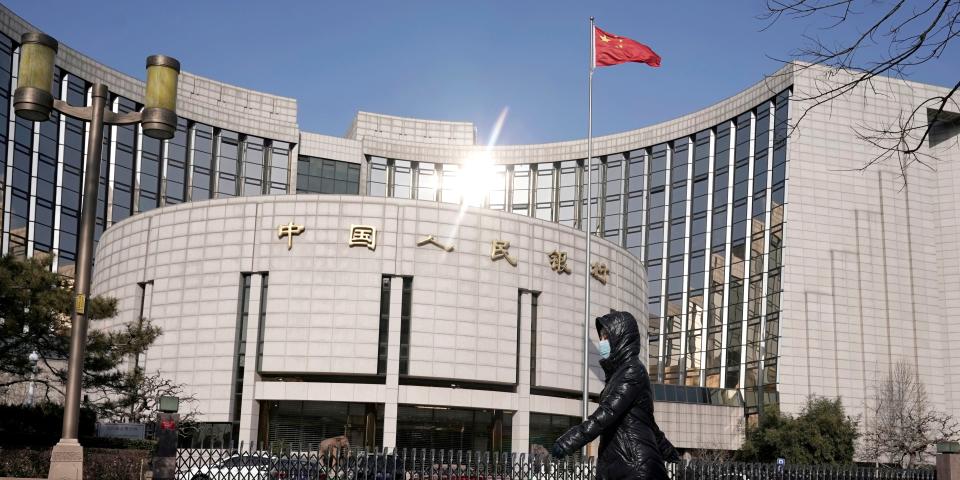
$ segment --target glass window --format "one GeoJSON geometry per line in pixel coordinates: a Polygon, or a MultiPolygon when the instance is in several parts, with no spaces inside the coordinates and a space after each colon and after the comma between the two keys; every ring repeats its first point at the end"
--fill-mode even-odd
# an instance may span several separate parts
{"type": "Polygon", "coordinates": [[[420,449],[497,452],[511,451],[511,438],[512,412],[500,410],[480,410],[457,408],[449,408],[423,407],[411,405],[402,405],[398,407],[396,436],[398,449],[420,449]]]}
{"type": "Polygon", "coordinates": [[[32,174],[33,122],[16,117],[14,131],[13,168],[12,176],[9,180],[12,193],[9,206],[10,218],[9,232],[10,238],[9,252],[15,256],[26,257],[29,222],[31,176],[32,174]]]}
{"type": "Polygon", "coordinates": [[[399,370],[399,375],[409,375],[410,344],[411,320],[412,312],[412,290],[413,276],[405,276],[403,279],[401,305],[401,329],[400,333],[399,370]]]}
{"type": "Polygon", "coordinates": [[[560,164],[559,176],[558,207],[558,223],[571,227],[575,227],[577,219],[576,210],[576,204],[578,184],[578,175],[579,169],[577,161],[565,161],[560,164]]]}
{"type": "Polygon", "coordinates": [[[693,178],[699,178],[709,173],[710,130],[706,130],[697,133],[694,138],[695,145],[694,148],[694,167],[693,178]]]}
{"type": "Polygon", "coordinates": [[[387,375],[389,336],[390,331],[389,327],[391,296],[392,279],[390,275],[383,275],[381,283],[379,317],[378,340],[378,352],[377,375],[387,375]]]}
{"type": "Polygon", "coordinates": [[[141,160],[140,161],[138,211],[143,212],[148,211],[159,206],[160,178],[160,165],[162,142],[163,141],[141,134],[142,144],[141,160]]]}
{"type": "Polygon", "coordinates": [[[437,194],[438,184],[437,173],[434,164],[420,162],[417,166],[417,199],[432,201],[437,201],[437,194]]]}
{"type": "Polygon", "coordinates": [[[650,183],[649,188],[652,190],[658,187],[662,187],[666,185],[667,157],[667,144],[661,144],[653,147],[650,159],[650,183]]]}
{"type": "MultiPolygon", "coordinates": [[[[54,208],[56,193],[59,134],[59,113],[53,112],[49,120],[37,124],[40,132],[39,142],[37,146],[38,160],[36,164],[36,185],[33,193],[35,197],[34,216],[34,230],[33,234],[34,250],[40,252],[51,252],[53,245],[54,217],[54,208]]],[[[53,92],[59,91],[61,71],[56,67],[53,92]]]]}
{"type": "Polygon", "coordinates": [[[207,125],[201,124],[194,124],[192,130],[193,137],[192,148],[192,165],[191,200],[197,201],[211,198],[213,164],[212,166],[213,145],[213,128],[207,125]]]}
{"type": "Polygon", "coordinates": [[[490,209],[503,211],[506,207],[507,185],[507,170],[505,165],[494,165],[493,170],[492,181],[493,183],[489,199],[489,207],[490,209]]]}
{"type": "MultiPolygon", "coordinates": [[[[132,125],[114,127],[116,135],[112,195],[112,222],[116,223],[132,215],[133,209],[134,162],[137,147],[136,142],[136,127],[132,125]]],[[[128,113],[138,110],[138,105],[134,102],[122,97],[116,97],[114,110],[118,113],[128,113]]]]}
{"type": "Polygon", "coordinates": [[[245,196],[255,196],[263,193],[264,161],[264,144],[263,139],[251,136],[245,136],[242,143],[243,147],[242,159],[243,169],[243,179],[242,194],[245,196]]]}
{"type": "MultiPolygon", "coordinates": [[[[369,170],[369,174],[367,192],[369,196],[383,197],[387,196],[388,174],[388,164],[387,159],[379,157],[369,157],[368,162],[369,170]]],[[[321,187],[320,190],[327,190],[321,187]]]]}
{"type": "Polygon", "coordinates": [[[646,150],[637,150],[630,153],[628,169],[626,208],[626,224],[625,247],[635,256],[642,258],[642,239],[644,204],[644,191],[646,150]]]}
{"type": "Polygon", "coordinates": [[[173,138],[166,141],[166,151],[165,194],[166,204],[173,204],[182,203],[185,199],[185,178],[186,158],[187,136],[188,132],[187,127],[187,121],[179,117],[177,129],[173,138]]]}
{"type": "MultiPolygon", "coordinates": [[[[351,163],[301,155],[298,160],[298,176],[297,193],[346,194],[356,195],[359,193],[359,179],[360,165],[351,163]]],[[[371,157],[370,165],[371,179],[377,181],[372,183],[368,182],[368,186],[372,186],[376,191],[385,190],[386,166],[385,159],[374,160],[379,157],[371,157]]]]}
{"type": "Polygon", "coordinates": [[[269,179],[268,192],[271,194],[284,194],[289,192],[289,177],[291,144],[285,142],[272,140],[266,150],[270,157],[264,162],[265,168],[269,168],[269,179]]]}
{"type": "Polygon", "coordinates": [[[535,209],[536,218],[549,221],[553,221],[554,167],[552,163],[543,163],[536,165],[536,178],[535,209]]]}
{"type": "Polygon", "coordinates": [[[221,130],[217,136],[218,138],[217,158],[218,170],[217,193],[218,197],[232,197],[238,195],[238,179],[239,167],[238,163],[239,143],[239,137],[237,133],[225,130],[221,130]]]}
{"type": "Polygon", "coordinates": [[[606,165],[606,177],[604,210],[603,236],[616,244],[620,244],[623,210],[624,169],[626,164],[623,155],[615,155],[607,158],[606,165]]]}
{"type": "Polygon", "coordinates": [[[441,202],[450,203],[460,203],[461,196],[459,189],[459,182],[458,178],[459,170],[459,166],[454,164],[444,164],[442,167],[442,179],[441,202]]]}
{"type": "Polygon", "coordinates": [[[408,199],[412,198],[413,191],[412,189],[413,171],[410,162],[401,160],[395,160],[393,167],[394,176],[393,181],[393,197],[408,199]]]}
{"type": "Polygon", "coordinates": [[[522,215],[529,215],[529,199],[531,183],[530,178],[530,165],[513,165],[513,192],[511,206],[511,212],[522,215]]]}
{"type": "MultiPolygon", "coordinates": [[[[59,254],[58,263],[61,268],[74,263],[76,258],[77,238],[79,225],[81,198],[81,192],[83,180],[83,163],[85,135],[85,122],[68,116],[65,120],[65,126],[63,134],[63,146],[59,254]]],[[[70,104],[80,106],[86,104],[86,82],[73,75],[68,75],[66,99],[70,104]]],[[[5,134],[5,129],[0,129],[5,134]]],[[[0,47],[0,53],[4,48],[0,47]]]]}
{"type": "MultiPolygon", "coordinates": [[[[14,43],[10,38],[0,34],[0,192],[5,192],[7,183],[6,172],[9,159],[7,157],[9,114],[9,102],[11,95],[11,84],[14,43]]],[[[9,226],[4,224],[4,213],[7,209],[5,202],[5,195],[0,193],[0,231],[7,231],[9,226]]]]}
{"type": "MultiPolygon", "coordinates": [[[[603,181],[601,166],[601,159],[594,158],[591,167],[589,182],[586,170],[584,170],[582,184],[585,186],[590,184],[590,209],[589,216],[591,221],[588,230],[592,233],[599,233],[600,217],[599,205],[602,193],[603,181]]],[[[581,218],[580,227],[582,231],[588,218],[588,213],[586,209],[587,203],[587,191],[585,187],[581,189],[581,218]]],[[[587,164],[583,163],[584,169],[586,169],[587,164]]]]}

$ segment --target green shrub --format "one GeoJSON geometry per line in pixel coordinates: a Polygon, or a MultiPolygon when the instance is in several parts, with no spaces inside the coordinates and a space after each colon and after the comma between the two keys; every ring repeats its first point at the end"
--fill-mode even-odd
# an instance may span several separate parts
{"type": "Polygon", "coordinates": [[[151,453],[155,451],[157,443],[155,440],[135,440],[116,438],[94,437],[82,438],[80,442],[85,448],[106,449],[118,449],[143,450],[151,453]]]}

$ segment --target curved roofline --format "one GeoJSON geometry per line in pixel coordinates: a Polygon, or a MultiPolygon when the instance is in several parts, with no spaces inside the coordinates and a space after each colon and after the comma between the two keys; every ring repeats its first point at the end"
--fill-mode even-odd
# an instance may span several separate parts
{"type": "MultiPolygon", "coordinates": [[[[723,100],[691,113],[652,125],[622,132],[593,137],[594,156],[611,155],[670,141],[707,129],[755,108],[759,104],[792,87],[796,65],[789,64],[755,84],[723,100]]],[[[490,155],[497,164],[520,164],[583,159],[587,157],[587,142],[586,138],[555,142],[536,144],[502,145],[495,146],[435,144],[418,140],[412,136],[410,140],[374,135],[355,137],[363,143],[363,153],[393,158],[428,161],[439,163],[461,162],[480,151],[490,155]]],[[[424,122],[419,119],[405,119],[411,122],[424,122]]]]}

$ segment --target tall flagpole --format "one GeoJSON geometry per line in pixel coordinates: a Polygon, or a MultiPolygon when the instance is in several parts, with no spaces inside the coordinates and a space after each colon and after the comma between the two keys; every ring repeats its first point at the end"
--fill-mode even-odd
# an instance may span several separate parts
{"type": "Polygon", "coordinates": [[[585,421],[589,415],[589,364],[589,340],[591,309],[591,242],[592,210],[592,80],[595,67],[595,32],[594,17],[590,16],[590,56],[588,80],[588,117],[587,158],[586,164],[587,172],[587,208],[587,223],[583,227],[586,238],[585,287],[583,337],[583,383],[582,416],[585,421]]]}

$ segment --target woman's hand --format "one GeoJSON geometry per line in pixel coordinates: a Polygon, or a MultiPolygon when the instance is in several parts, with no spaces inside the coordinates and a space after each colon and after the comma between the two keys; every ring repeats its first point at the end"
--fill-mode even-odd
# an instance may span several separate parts
{"type": "Polygon", "coordinates": [[[562,448],[557,444],[555,443],[551,448],[550,453],[552,457],[558,459],[562,458],[566,455],[562,448]]]}

